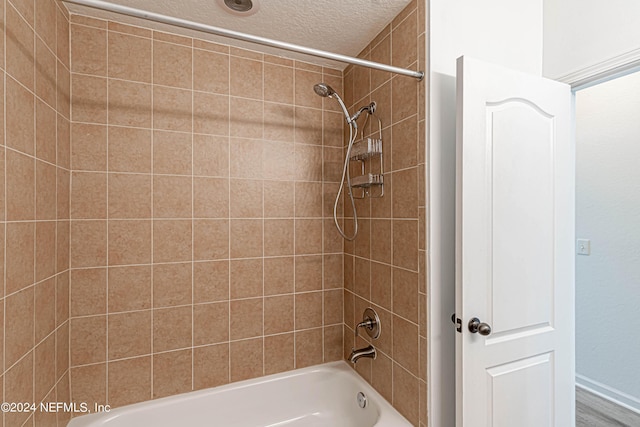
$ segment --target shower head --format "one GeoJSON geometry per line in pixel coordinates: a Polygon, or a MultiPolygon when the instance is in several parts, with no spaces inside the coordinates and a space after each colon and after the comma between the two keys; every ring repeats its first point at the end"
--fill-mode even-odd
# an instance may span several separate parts
{"type": "Polygon", "coordinates": [[[324,83],[319,83],[315,85],[314,86],[314,90],[319,96],[324,97],[332,97],[332,95],[336,94],[335,90],[330,86],[324,83]]]}
{"type": "Polygon", "coordinates": [[[324,97],[335,98],[339,103],[342,109],[346,119],[347,123],[355,125],[355,121],[352,120],[344,103],[336,91],[330,86],[325,83],[319,83],[314,86],[314,90],[319,96],[324,97]]]}

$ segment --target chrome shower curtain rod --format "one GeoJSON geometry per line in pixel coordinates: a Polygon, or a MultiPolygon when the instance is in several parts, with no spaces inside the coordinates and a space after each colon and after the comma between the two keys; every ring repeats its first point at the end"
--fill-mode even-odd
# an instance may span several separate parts
{"type": "Polygon", "coordinates": [[[100,0],[63,0],[64,2],[88,7],[171,25],[216,35],[282,49],[337,61],[389,72],[411,77],[422,80],[425,72],[411,70],[339,54],[257,36],[177,18],[120,5],[100,0]]]}

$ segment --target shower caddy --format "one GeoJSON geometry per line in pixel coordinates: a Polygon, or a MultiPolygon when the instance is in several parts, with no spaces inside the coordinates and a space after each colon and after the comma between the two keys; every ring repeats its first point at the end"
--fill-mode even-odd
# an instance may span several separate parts
{"type": "Polygon", "coordinates": [[[382,136],[382,126],[380,118],[375,113],[376,103],[372,102],[369,106],[362,109],[367,112],[365,120],[360,133],[361,138],[353,143],[349,157],[350,166],[349,171],[352,191],[356,189],[361,190],[359,194],[353,194],[354,198],[361,199],[367,197],[378,198],[384,196],[384,170],[382,136]],[[377,137],[364,137],[364,131],[371,115],[378,121],[377,137]],[[360,173],[354,176],[350,174],[353,171],[360,173]]]}

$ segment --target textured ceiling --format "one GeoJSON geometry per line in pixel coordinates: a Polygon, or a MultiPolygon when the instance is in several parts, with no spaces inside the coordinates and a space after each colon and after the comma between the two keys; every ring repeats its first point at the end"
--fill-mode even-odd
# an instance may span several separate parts
{"type": "MultiPolygon", "coordinates": [[[[110,0],[109,2],[255,35],[346,55],[356,56],[411,0],[253,0],[258,7],[258,11],[250,16],[240,16],[227,12],[220,0],[110,0]]],[[[141,21],[135,18],[118,16],[118,20],[125,22],[202,38],[232,45],[276,54],[285,55],[282,51],[234,40],[172,27],[162,24],[141,21]]],[[[71,12],[104,18],[116,19],[116,15],[67,3],[71,12]]],[[[346,64],[299,54],[286,53],[286,56],[342,69],[346,64]]]]}

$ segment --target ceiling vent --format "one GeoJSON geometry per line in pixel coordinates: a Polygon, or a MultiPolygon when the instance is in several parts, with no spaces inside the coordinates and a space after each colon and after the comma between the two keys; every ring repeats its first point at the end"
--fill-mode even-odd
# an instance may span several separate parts
{"type": "Polygon", "coordinates": [[[258,0],[218,0],[218,2],[223,9],[227,12],[233,15],[240,16],[249,16],[255,14],[259,8],[259,4],[258,0]]]}

